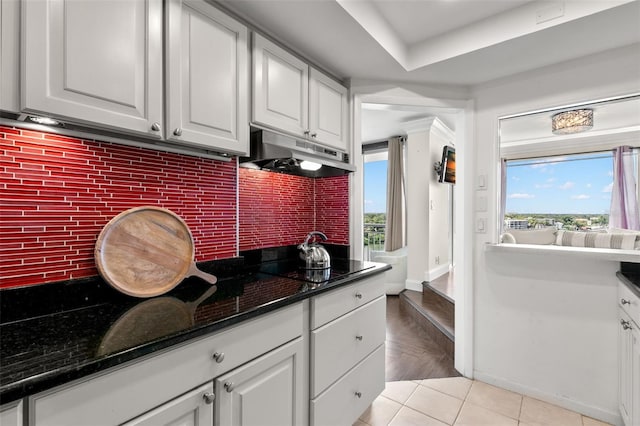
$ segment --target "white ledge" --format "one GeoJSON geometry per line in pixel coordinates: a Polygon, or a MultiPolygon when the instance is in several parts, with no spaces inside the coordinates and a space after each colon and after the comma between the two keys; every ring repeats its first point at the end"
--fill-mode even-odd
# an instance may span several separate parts
{"type": "Polygon", "coordinates": [[[640,250],[628,250],[578,247],[547,245],[525,244],[509,244],[505,243],[499,244],[486,243],[485,251],[494,252],[534,254],[543,254],[581,257],[582,258],[614,261],[619,262],[629,262],[640,263],[640,250]]]}

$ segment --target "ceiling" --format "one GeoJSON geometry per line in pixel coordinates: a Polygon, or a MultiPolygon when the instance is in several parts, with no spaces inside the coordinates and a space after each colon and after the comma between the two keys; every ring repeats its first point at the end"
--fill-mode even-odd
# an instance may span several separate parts
{"type": "MultiPolygon", "coordinates": [[[[470,87],[511,75],[607,50],[640,42],[640,0],[568,0],[564,1],[502,0],[215,0],[229,11],[313,64],[341,80],[372,80],[405,83],[470,87]]],[[[400,106],[384,108],[375,106],[363,110],[363,141],[379,140],[402,133],[402,122],[443,112],[432,109],[400,106]]],[[[452,117],[438,116],[454,130],[452,117]]]]}
{"type": "Polygon", "coordinates": [[[516,73],[622,46],[640,42],[640,2],[636,0],[576,0],[554,1],[510,0],[216,0],[222,6],[340,80],[356,79],[471,86],[516,73]]]}

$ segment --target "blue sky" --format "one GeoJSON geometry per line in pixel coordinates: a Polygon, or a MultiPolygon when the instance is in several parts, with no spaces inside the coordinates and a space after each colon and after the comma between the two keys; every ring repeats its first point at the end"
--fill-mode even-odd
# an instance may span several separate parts
{"type": "Polygon", "coordinates": [[[559,157],[551,157],[545,160],[524,160],[508,162],[507,173],[507,190],[506,213],[601,214],[609,212],[611,197],[613,159],[611,153],[596,153],[585,155],[571,155],[559,157]]]}
{"type": "MultiPolygon", "coordinates": [[[[611,153],[596,153],[585,155],[570,155],[537,160],[526,160],[510,161],[507,170],[507,192],[506,213],[597,214],[609,213],[611,197],[613,159],[611,153]]],[[[380,213],[386,211],[386,178],[387,160],[364,163],[364,213],[380,213]]]]}
{"type": "Polygon", "coordinates": [[[382,161],[368,162],[364,164],[364,213],[384,213],[386,210],[386,187],[387,165],[387,160],[382,161]]]}

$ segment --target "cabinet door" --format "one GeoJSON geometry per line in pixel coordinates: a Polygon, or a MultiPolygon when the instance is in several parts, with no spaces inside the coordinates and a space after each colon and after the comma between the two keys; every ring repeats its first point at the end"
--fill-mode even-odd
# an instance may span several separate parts
{"type": "Polygon", "coordinates": [[[166,131],[166,139],[210,149],[246,155],[248,151],[249,122],[248,117],[248,88],[249,82],[247,32],[246,27],[202,0],[171,0],[168,5],[167,28],[167,97],[168,125],[166,131]]]}
{"type": "Polygon", "coordinates": [[[255,122],[302,136],[308,134],[308,68],[307,64],[254,32],[253,59],[253,118],[255,122]]]}
{"type": "Polygon", "coordinates": [[[303,384],[302,363],[302,338],[297,339],[270,352],[243,366],[215,380],[216,396],[216,424],[227,426],[288,426],[296,426],[304,424],[302,416],[302,388],[303,384]]]}
{"type": "Polygon", "coordinates": [[[123,426],[196,426],[213,425],[213,402],[214,398],[213,389],[213,383],[210,382],[194,390],[164,404],[159,407],[124,424],[123,426]]]}
{"type": "MultiPolygon", "coordinates": [[[[619,330],[619,409],[625,425],[629,426],[633,425],[632,420],[634,414],[633,411],[633,366],[634,356],[633,352],[634,346],[634,336],[631,328],[633,324],[625,313],[619,308],[621,326],[619,330]]],[[[638,343],[636,342],[636,350],[638,343]]],[[[640,373],[639,370],[636,374],[640,373]]]]}
{"type": "Polygon", "coordinates": [[[23,405],[21,399],[20,401],[14,402],[1,407],[0,408],[0,425],[5,426],[22,426],[23,422],[23,418],[22,414],[23,410],[23,405]]]}
{"type": "Polygon", "coordinates": [[[99,126],[137,132],[160,137],[163,121],[162,0],[98,0],[86,1],[64,0],[23,0],[22,53],[23,57],[21,106],[24,111],[72,119],[99,126]]]}
{"type": "Polygon", "coordinates": [[[631,369],[629,373],[631,384],[631,391],[629,396],[629,400],[631,405],[631,419],[629,425],[640,425],[640,331],[637,324],[632,324],[633,329],[629,330],[631,337],[630,341],[631,359],[631,369]]]}
{"type": "Polygon", "coordinates": [[[19,74],[20,50],[20,0],[2,0],[0,3],[0,110],[16,112],[20,111],[19,84],[20,78],[19,74]]]}
{"type": "Polygon", "coordinates": [[[319,142],[345,152],[348,152],[348,117],[347,103],[348,89],[313,68],[310,69],[309,96],[310,105],[309,103],[310,136],[319,142]]]}

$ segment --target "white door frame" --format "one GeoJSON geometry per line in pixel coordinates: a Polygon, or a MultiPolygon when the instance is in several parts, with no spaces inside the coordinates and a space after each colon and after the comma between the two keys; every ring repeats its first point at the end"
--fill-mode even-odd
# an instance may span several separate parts
{"type": "Polygon", "coordinates": [[[425,107],[439,107],[456,112],[455,140],[457,169],[456,186],[454,193],[454,231],[453,240],[456,269],[454,276],[455,285],[455,367],[463,376],[473,378],[473,288],[472,284],[474,233],[473,195],[474,188],[473,179],[475,167],[472,159],[475,158],[474,130],[474,102],[470,100],[459,100],[356,93],[352,97],[352,142],[351,151],[352,161],[358,170],[351,175],[350,186],[351,201],[350,206],[350,229],[351,257],[355,259],[363,259],[363,223],[364,181],[361,130],[361,112],[363,103],[374,103],[394,105],[411,105],[425,107]]]}

